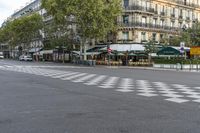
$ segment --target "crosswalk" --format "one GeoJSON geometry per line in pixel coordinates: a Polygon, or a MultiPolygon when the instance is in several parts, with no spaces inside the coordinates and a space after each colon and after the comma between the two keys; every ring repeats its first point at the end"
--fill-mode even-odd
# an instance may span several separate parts
{"type": "Polygon", "coordinates": [[[117,77],[105,75],[101,75],[89,73],[72,71],[64,71],[45,68],[34,67],[18,66],[0,66],[0,70],[5,71],[11,71],[24,73],[42,76],[61,80],[65,81],[69,81],[75,83],[81,83],[87,86],[95,86],[102,89],[111,89],[119,93],[131,93],[139,96],[148,97],[146,98],[155,97],[160,97],[164,100],[170,102],[179,103],[189,103],[191,102],[200,104],[200,87],[190,87],[186,85],[180,84],[168,84],[164,82],[152,82],[148,80],[139,80],[128,78],[117,77]]]}

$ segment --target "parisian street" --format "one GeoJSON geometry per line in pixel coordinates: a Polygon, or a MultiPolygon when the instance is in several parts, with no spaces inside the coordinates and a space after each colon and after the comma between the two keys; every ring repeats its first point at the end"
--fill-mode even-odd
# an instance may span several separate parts
{"type": "Polygon", "coordinates": [[[137,68],[123,68],[100,66],[93,67],[77,66],[70,64],[65,64],[37,62],[25,62],[6,60],[0,60],[0,133],[199,133],[200,129],[200,72],[194,72],[171,71],[161,70],[145,70],[137,68]]]}

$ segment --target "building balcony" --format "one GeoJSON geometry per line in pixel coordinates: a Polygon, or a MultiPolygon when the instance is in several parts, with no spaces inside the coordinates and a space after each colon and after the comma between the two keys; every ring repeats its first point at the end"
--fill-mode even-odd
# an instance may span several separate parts
{"type": "Polygon", "coordinates": [[[164,12],[160,12],[161,17],[162,16],[165,16],[167,14],[164,12]]]}
{"type": "Polygon", "coordinates": [[[130,43],[134,41],[131,39],[118,39],[117,42],[122,43],[130,43]]]}
{"type": "Polygon", "coordinates": [[[186,17],[186,21],[190,21],[191,20],[190,17],[186,17]]]}
{"type": "Polygon", "coordinates": [[[167,30],[174,31],[178,31],[181,29],[179,27],[175,27],[167,26],[156,24],[148,23],[134,22],[125,23],[121,22],[118,22],[118,24],[120,27],[129,28],[142,28],[156,30],[156,29],[161,30],[167,30]]]}
{"type": "Polygon", "coordinates": [[[200,5],[196,4],[197,3],[193,3],[189,2],[191,3],[187,2],[186,2],[178,0],[168,0],[168,1],[175,3],[179,5],[188,6],[196,8],[199,8],[200,6],[200,5]]]}
{"type": "Polygon", "coordinates": [[[180,14],[179,19],[183,19],[183,16],[181,15],[180,14]]]}
{"type": "Polygon", "coordinates": [[[154,10],[154,14],[157,14],[158,16],[158,11],[156,10],[154,10]]]}
{"type": "Polygon", "coordinates": [[[174,18],[175,18],[175,14],[171,14],[171,17],[174,18]]]}
{"type": "Polygon", "coordinates": [[[132,6],[130,6],[124,7],[125,11],[138,11],[145,12],[154,13],[154,8],[147,7],[134,5],[132,6]]]}

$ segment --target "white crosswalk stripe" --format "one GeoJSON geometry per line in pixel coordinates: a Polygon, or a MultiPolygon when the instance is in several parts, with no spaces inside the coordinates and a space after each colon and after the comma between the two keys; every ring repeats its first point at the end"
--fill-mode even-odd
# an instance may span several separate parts
{"type": "Polygon", "coordinates": [[[115,91],[124,92],[133,92],[134,91],[133,88],[134,90],[133,80],[128,78],[125,78],[121,79],[121,81],[119,87],[117,88],[120,88],[115,91]]]}
{"type": "Polygon", "coordinates": [[[138,91],[139,93],[137,95],[148,97],[151,97],[158,96],[158,94],[156,94],[156,92],[151,86],[149,82],[150,81],[144,80],[137,80],[138,91]]]}
{"type": "Polygon", "coordinates": [[[66,72],[60,75],[55,76],[52,78],[59,78],[57,79],[69,76],[74,74],[78,74],[73,72],[67,71],[69,72],[66,72]]]}
{"type": "Polygon", "coordinates": [[[88,73],[79,73],[81,74],[76,74],[68,77],[62,78],[60,79],[65,80],[70,80],[83,76],[84,76],[88,73]]]}
{"type": "Polygon", "coordinates": [[[102,75],[101,75],[83,84],[90,85],[97,85],[107,77],[108,76],[102,75]]]}
{"type": "Polygon", "coordinates": [[[163,98],[163,100],[170,102],[182,104],[181,103],[193,102],[194,103],[200,103],[200,87],[190,87],[186,85],[176,84],[169,84],[162,82],[152,82],[148,80],[136,80],[129,78],[113,77],[106,75],[100,75],[96,74],[86,73],[71,71],[64,71],[58,70],[48,69],[44,67],[34,67],[28,66],[30,67],[22,66],[15,66],[3,65],[5,66],[0,66],[0,70],[5,71],[9,71],[18,72],[36,75],[41,76],[45,76],[51,78],[59,79],[64,81],[68,81],[76,83],[82,83],[89,86],[96,86],[100,88],[109,88],[114,90],[120,93],[128,93],[138,95],[136,96],[153,97],[158,96],[163,98]]]}
{"type": "Polygon", "coordinates": [[[114,86],[118,80],[120,78],[118,77],[111,77],[109,78],[103,83],[99,86],[97,87],[104,88],[114,88],[114,86]]]}
{"type": "Polygon", "coordinates": [[[94,77],[95,76],[97,75],[95,74],[90,74],[88,75],[83,77],[75,80],[71,82],[73,82],[78,83],[79,81],[79,83],[82,82],[83,82],[94,77]]]}
{"type": "Polygon", "coordinates": [[[188,100],[187,100],[183,97],[185,96],[180,94],[176,91],[174,90],[176,89],[169,88],[171,87],[166,84],[162,82],[154,82],[155,85],[160,93],[161,96],[167,97],[165,100],[177,103],[182,103],[190,101],[188,100]]]}

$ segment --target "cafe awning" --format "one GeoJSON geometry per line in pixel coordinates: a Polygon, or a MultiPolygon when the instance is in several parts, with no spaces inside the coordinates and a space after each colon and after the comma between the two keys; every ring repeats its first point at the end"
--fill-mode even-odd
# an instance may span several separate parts
{"type": "MultiPolygon", "coordinates": [[[[145,49],[144,45],[140,44],[111,44],[110,47],[111,50],[112,48],[112,51],[122,52],[133,51],[144,51],[145,49]]],[[[105,47],[100,50],[105,50],[103,51],[107,50],[107,47],[105,47]]]]}
{"type": "Polygon", "coordinates": [[[42,50],[42,48],[31,48],[29,51],[29,53],[33,53],[38,52],[42,50]]]}
{"type": "Polygon", "coordinates": [[[168,47],[164,48],[157,52],[157,55],[169,55],[167,56],[174,55],[180,55],[180,51],[172,47],[168,47]]]}

